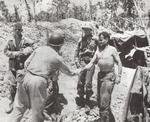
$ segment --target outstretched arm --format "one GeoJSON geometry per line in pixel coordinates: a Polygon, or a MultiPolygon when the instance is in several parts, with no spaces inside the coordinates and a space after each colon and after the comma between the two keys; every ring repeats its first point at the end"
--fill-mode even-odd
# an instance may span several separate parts
{"type": "Polygon", "coordinates": [[[80,67],[79,60],[79,55],[80,47],[80,43],[81,39],[79,39],[79,41],[77,45],[77,49],[76,47],[74,58],[77,69],[78,68],[80,67]]]}
{"type": "Polygon", "coordinates": [[[77,73],[74,72],[70,70],[70,69],[64,62],[62,58],[59,58],[58,65],[61,72],[67,75],[72,76],[76,75],[77,73]]]}
{"type": "Polygon", "coordinates": [[[136,47],[134,44],[134,49],[145,52],[148,47],[136,47]]]}
{"type": "Polygon", "coordinates": [[[122,71],[122,64],[118,53],[116,49],[114,47],[113,51],[113,55],[114,59],[118,66],[118,72],[116,82],[117,84],[120,83],[121,79],[122,71]]]}
{"type": "Polygon", "coordinates": [[[80,39],[77,45],[77,47],[75,51],[75,57],[74,55],[75,60],[77,58],[79,58],[80,45],[80,43],[81,39],[80,39]]]}

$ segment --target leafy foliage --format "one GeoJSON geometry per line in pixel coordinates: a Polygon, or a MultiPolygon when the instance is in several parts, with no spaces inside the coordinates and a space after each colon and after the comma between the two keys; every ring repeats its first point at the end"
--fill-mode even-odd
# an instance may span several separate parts
{"type": "Polygon", "coordinates": [[[2,12],[2,14],[5,18],[6,22],[11,22],[10,14],[6,6],[4,1],[0,1],[0,9],[2,12]]]}
{"type": "MultiPolygon", "coordinates": [[[[111,29],[113,25],[114,26],[118,28],[124,28],[125,25],[131,25],[129,24],[125,24],[124,20],[118,18],[118,15],[124,18],[130,19],[131,20],[135,22],[137,22],[138,15],[136,10],[134,4],[133,0],[105,0],[97,1],[99,2],[93,4],[92,1],[94,0],[87,0],[87,3],[86,3],[82,5],[78,5],[73,3],[68,0],[52,0],[52,3],[48,3],[48,8],[46,12],[42,10],[38,13],[36,12],[37,6],[42,5],[41,3],[45,0],[30,0],[32,1],[26,0],[22,0],[24,3],[26,7],[28,22],[30,22],[34,20],[37,21],[49,21],[54,22],[59,21],[63,19],[69,18],[73,18],[85,21],[94,20],[94,18],[96,18],[95,20],[99,22],[99,25],[106,26],[108,27],[110,24],[111,29]],[[123,12],[116,15],[117,12],[119,7],[122,8],[123,12]],[[108,25],[108,20],[112,22],[113,23],[109,24],[108,25]]],[[[10,14],[4,2],[5,1],[0,1],[0,9],[4,18],[7,22],[16,21],[20,21],[18,9],[15,5],[14,8],[14,13],[10,14]]],[[[136,0],[138,7],[142,10],[144,9],[145,3],[144,5],[144,0],[136,0]]],[[[4,20],[2,19],[0,19],[0,20],[4,20]]]]}
{"type": "Polygon", "coordinates": [[[32,17],[31,14],[29,5],[27,1],[28,0],[24,0],[25,2],[26,7],[28,15],[28,22],[31,22],[32,17]]]}
{"type": "Polygon", "coordinates": [[[34,18],[38,21],[50,21],[50,14],[48,12],[42,11],[37,15],[36,14],[36,18],[34,18]]]}
{"type": "Polygon", "coordinates": [[[66,18],[66,13],[68,12],[70,1],[68,0],[53,0],[52,3],[53,6],[55,6],[57,15],[57,20],[64,19],[66,18]]]}
{"type": "Polygon", "coordinates": [[[15,22],[20,21],[19,12],[18,14],[18,9],[14,4],[14,8],[15,14],[14,12],[15,16],[15,21],[14,19],[15,22]]]}
{"type": "Polygon", "coordinates": [[[106,8],[112,11],[116,11],[118,6],[119,0],[105,0],[105,8],[106,8]]]}

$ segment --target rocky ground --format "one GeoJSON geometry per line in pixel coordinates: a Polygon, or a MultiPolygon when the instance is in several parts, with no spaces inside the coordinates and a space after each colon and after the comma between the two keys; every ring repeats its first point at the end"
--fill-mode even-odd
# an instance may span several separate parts
{"type": "MultiPolygon", "coordinates": [[[[92,97],[92,99],[94,106],[88,113],[86,108],[83,108],[79,109],[76,105],[75,98],[77,95],[76,93],[77,77],[69,77],[65,75],[61,74],[59,82],[60,92],[60,101],[59,108],[61,108],[59,112],[61,113],[57,114],[58,115],[52,114],[50,118],[52,122],[60,122],[58,121],[65,122],[95,122],[99,119],[98,110],[96,103],[96,77],[97,69],[93,78],[93,87],[94,93],[92,97]]],[[[66,62],[70,67],[75,68],[73,60],[73,57],[74,51],[76,47],[77,41],[81,34],[81,30],[80,26],[81,26],[83,22],[73,19],[68,19],[62,21],[58,23],[53,23],[41,22],[37,23],[38,27],[34,24],[30,24],[26,25],[23,26],[24,31],[23,33],[24,37],[30,41],[39,42],[40,44],[44,44],[46,40],[46,32],[47,28],[50,31],[54,29],[61,29],[65,32],[66,36],[66,40],[65,44],[62,49],[62,55],[64,58],[66,62]]],[[[11,122],[8,119],[10,115],[5,114],[4,110],[8,103],[7,97],[8,93],[8,84],[5,79],[6,74],[7,76],[8,64],[8,58],[3,54],[3,50],[4,46],[6,43],[6,41],[12,38],[12,24],[8,24],[8,25],[1,23],[0,24],[0,122],[11,122]]],[[[111,107],[117,122],[121,122],[122,117],[122,113],[124,109],[124,105],[127,95],[130,84],[134,74],[135,70],[126,68],[123,68],[123,71],[121,83],[119,85],[115,85],[114,90],[112,96],[112,100],[111,107]]],[[[27,114],[24,119],[24,122],[27,122],[30,115],[31,114],[27,114]]],[[[51,121],[46,121],[49,122],[51,121]]]]}

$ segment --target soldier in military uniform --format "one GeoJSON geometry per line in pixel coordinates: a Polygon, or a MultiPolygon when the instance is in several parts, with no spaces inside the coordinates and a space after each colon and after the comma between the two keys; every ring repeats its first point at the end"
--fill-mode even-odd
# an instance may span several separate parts
{"type": "Polygon", "coordinates": [[[14,25],[13,30],[14,33],[13,34],[14,40],[9,40],[4,49],[4,54],[9,57],[9,75],[12,75],[8,77],[12,77],[14,78],[9,80],[11,80],[10,83],[10,87],[9,92],[10,90],[10,97],[9,95],[10,102],[8,108],[6,110],[7,113],[10,113],[11,112],[13,108],[13,104],[16,92],[17,83],[16,81],[17,73],[18,71],[23,69],[24,67],[24,63],[27,58],[31,53],[33,51],[32,47],[29,46],[31,46],[27,41],[22,38],[22,30],[23,32],[22,25],[19,23],[18,23],[14,25]]]}
{"type": "MultiPolygon", "coordinates": [[[[85,66],[85,65],[89,63],[94,54],[96,50],[96,41],[92,39],[92,27],[91,29],[90,25],[86,25],[82,27],[83,33],[84,31],[83,35],[84,34],[80,40],[79,40],[76,51],[75,52],[75,62],[78,69],[80,66],[80,68],[85,66]]],[[[79,96],[79,97],[76,98],[76,101],[79,106],[84,107],[85,103],[89,103],[90,97],[91,97],[93,93],[92,88],[92,80],[95,69],[94,65],[89,71],[85,71],[81,72],[78,78],[77,91],[77,92],[79,96]],[[86,99],[83,97],[86,96],[86,99]]]]}
{"type": "Polygon", "coordinates": [[[51,82],[55,82],[53,80],[55,73],[59,72],[60,71],[65,74],[71,76],[75,76],[78,72],[78,70],[74,71],[74,72],[69,69],[64,62],[62,58],[57,52],[61,47],[64,43],[64,38],[62,38],[61,34],[56,31],[57,32],[52,32],[51,36],[49,37],[48,42],[46,46],[42,46],[36,49],[26,61],[25,63],[26,73],[24,79],[22,83],[18,83],[18,87],[17,92],[15,99],[14,109],[12,113],[12,122],[20,122],[23,116],[23,115],[27,109],[32,109],[31,114],[31,122],[44,122],[44,118],[43,111],[45,108],[45,101],[50,98],[46,98],[51,96],[49,95],[51,94],[47,95],[46,90],[49,85],[48,86],[48,82],[51,78],[51,82]]]}

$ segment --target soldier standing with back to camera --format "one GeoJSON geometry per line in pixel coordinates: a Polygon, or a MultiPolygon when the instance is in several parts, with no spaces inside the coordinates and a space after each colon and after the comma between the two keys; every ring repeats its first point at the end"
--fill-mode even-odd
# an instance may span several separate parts
{"type": "MultiPolygon", "coordinates": [[[[92,40],[92,29],[90,25],[86,25],[82,27],[83,33],[82,38],[79,40],[76,51],[75,52],[75,61],[77,68],[82,67],[83,67],[90,62],[91,58],[93,57],[94,53],[96,50],[96,45],[95,40],[92,40]]],[[[79,76],[78,79],[77,89],[77,93],[79,96],[80,97],[76,97],[76,101],[78,106],[85,107],[83,106],[88,105],[90,98],[91,97],[93,93],[92,88],[92,80],[95,69],[95,65],[94,67],[93,65],[89,71],[82,71],[79,76]],[[86,98],[85,100],[84,96],[85,94],[86,98]]]]}
{"type": "Polygon", "coordinates": [[[65,74],[71,76],[78,74],[78,70],[72,71],[68,68],[64,62],[63,58],[58,54],[59,50],[60,50],[64,43],[64,36],[56,31],[52,32],[50,37],[49,38],[46,46],[42,46],[36,49],[30,56],[26,61],[25,64],[26,74],[25,74],[23,82],[18,83],[18,87],[17,92],[15,99],[14,109],[12,113],[12,116],[11,121],[14,122],[20,122],[24,114],[27,109],[31,109],[31,122],[44,122],[44,116],[43,112],[45,108],[45,101],[50,100],[50,95],[52,94],[47,94],[48,81],[49,82],[55,82],[55,79],[53,80],[55,74],[60,71],[65,74]]]}
{"type": "Polygon", "coordinates": [[[4,53],[8,58],[9,56],[9,75],[12,75],[8,77],[14,77],[14,79],[9,79],[11,80],[10,82],[10,86],[9,90],[10,94],[9,98],[10,102],[8,108],[6,109],[6,113],[11,113],[11,112],[13,109],[13,104],[16,92],[17,87],[16,76],[17,78],[17,73],[18,71],[23,69],[24,67],[24,63],[28,56],[32,53],[33,49],[32,48],[28,42],[22,38],[22,30],[23,32],[22,25],[20,23],[16,23],[13,27],[13,34],[14,40],[9,40],[4,49],[4,53]]]}

